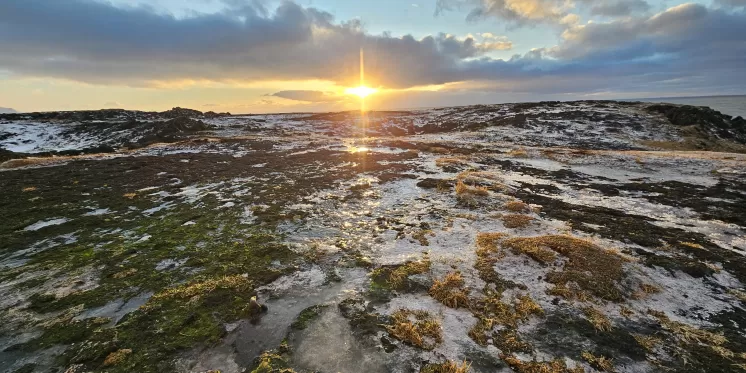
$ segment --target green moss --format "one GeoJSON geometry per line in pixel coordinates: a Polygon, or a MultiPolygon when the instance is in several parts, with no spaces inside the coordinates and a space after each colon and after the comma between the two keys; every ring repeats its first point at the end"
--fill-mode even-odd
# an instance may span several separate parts
{"type": "Polygon", "coordinates": [[[29,298],[30,306],[29,304],[28,309],[38,312],[44,312],[52,304],[54,304],[57,299],[55,295],[50,294],[34,293],[29,298]]]}
{"type": "Polygon", "coordinates": [[[373,263],[370,258],[358,252],[354,255],[355,264],[357,267],[368,268],[372,267],[373,263]]]}
{"type": "Polygon", "coordinates": [[[338,273],[335,269],[332,268],[325,271],[325,284],[328,284],[334,282],[341,282],[342,280],[341,276],[338,273]]]}
{"type": "MultiPolygon", "coordinates": [[[[43,336],[23,347],[31,351],[53,343],[68,345],[70,351],[58,365],[64,368],[68,362],[79,361],[87,371],[138,372],[173,371],[173,358],[188,349],[217,342],[224,335],[224,324],[253,316],[247,306],[256,288],[295,270],[306,261],[282,244],[282,237],[274,233],[277,224],[288,219],[303,219],[308,212],[287,209],[288,205],[318,190],[330,188],[357,177],[362,170],[361,156],[332,151],[295,156],[294,162],[278,161],[276,154],[240,158],[216,154],[192,154],[190,167],[184,167],[182,155],[172,155],[72,161],[65,165],[33,170],[14,170],[0,180],[0,215],[23,217],[0,227],[0,256],[31,249],[24,254],[27,264],[0,274],[0,281],[7,282],[32,271],[47,272],[46,277],[83,289],[58,298],[51,295],[43,280],[29,280],[16,285],[16,289],[34,289],[28,310],[49,316],[74,307],[88,309],[145,293],[155,294],[144,307],[130,313],[109,330],[79,322],[58,325],[59,330],[42,330],[43,336]],[[175,196],[186,185],[201,183],[226,183],[233,187],[232,180],[250,176],[256,180],[242,181],[240,187],[252,192],[236,197],[237,208],[218,208],[225,202],[208,193],[195,203],[185,203],[175,196]],[[246,286],[205,288],[188,298],[165,298],[180,287],[237,277],[246,278],[246,286]],[[121,364],[103,368],[104,352],[112,349],[133,351],[121,364]],[[57,217],[71,219],[66,223],[33,231],[23,231],[27,225],[57,217]],[[270,207],[255,209],[255,223],[246,225],[243,207],[260,203],[270,207]],[[84,216],[91,209],[87,205],[110,209],[110,215],[84,216]],[[164,197],[137,191],[154,186],[171,195],[164,197]],[[171,201],[169,208],[150,214],[142,212],[171,201]],[[178,266],[155,270],[165,260],[179,262],[178,266]],[[332,167],[340,162],[361,165],[353,167],[332,167]],[[249,167],[264,162],[271,164],[266,169],[249,167]],[[21,191],[28,187],[34,187],[33,193],[21,191]],[[181,184],[170,184],[173,179],[181,179],[181,184]]],[[[364,170],[374,174],[385,172],[400,174],[408,168],[393,163],[403,155],[365,155],[370,162],[364,170]],[[373,162],[374,156],[386,160],[386,164],[373,162]]]]}
{"type": "Polygon", "coordinates": [[[236,216],[229,213],[203,215],[194,226],[183,226],[184,222],[193,216],[193,212],[182,210],[158,219],[145,219],[144,226],[136,229],[135,237],[150,235],[150,240],[140,242],[118,238],[99,247],[95,250],[86,242],[46,251],[33,258],[35,265],[64,269],[70,273],[100,268],[99,286],[91,290],[74,293],[59,299],[39,294],[32,297],[29,309],[42,313],[58,311],[82,304],[87,308],[100,306],[119,298],[127,299],[145,291],[157,292],[165,288],[194,277],[190,270],[198,269],[214,276],[227,276],[249,274],[259,283],[267,283],[282,275],[296,258],[295,254],[284,245],[277,242],[279,238],[275,235],[256,230],[248,231],[239,229],[236,216]],[[168,270],[155,270],[157,264],[166,259],[186,261],[182,269],[168,270]],[[227,224],[218,231],[215,221],[222,221],[227,224]]]}
{"type": "Polygon", "coordinates": [[[326,309],[327,305],[317,305],[306,308],[302,311],[296,319],[291,325],[291,328],[298,330],[302,330],[307,328],[311,321],[312,321],[318,317],[324,309],[326,309]]]}
{"type": "Polygon", "coordinates": [[[94,318],[77,321],[69,321],[59,322],[46,328],[41,336],[21,345],[13,346],[13,349],[32,351],[57,345],[74,343],[82,341],[91,336],[95,330],[110,322],[110,319],[104,318],[94,318]]]}
{"type": "Polygon", "coordinates": [[[45,313],[61,311],[83,304],[84,308],[90,308],[102,306],[113,300],[109,291],[109,286],[105,287],[98,287],[89,291],[76,292],[61,298],[57,298],[53,295],[47,294],[35,294],[30,297],[30,304],[27,309],[40,313],[45,313]]]}
{"type": "MultiPolygon", "coordinates": [[[[239,226],[237,214],[229,211],[211,211],[198,217],[187,208],[171,211],[167,216],[142,218],[139,227],[133,228],[133,238],[115,237],[102,244],[86,238],[74,243],[43,252],[33,258],[34,265],[63,270],[71,276],[95,271],[99,285],[91,290],[76,292],[61,298],[39,292],[30,298],[29,310],[41,313],[61,311],[80,305],[87,309],[103,305],[117,299],[127,299],[147,291],[155,293],[146,305],[128,315],[112,328],[113,334],[95,332],[99,326],[86,321],[65,323],[45,331],[40,338],[18,347],[30,351],[58,344],[67,345],[72,344],[104,346],[108,352],[114,343],[118,349],[131,349],[132,353],[120,363],[106,368],[109,372],[159,372],[172,370],[173,356],[198,345],[218,343],[225,333],[224,324],[253,316],[254,311],[249,308],[254,286],[265,284],[294,269],[298,256],[281,243],[278,236],[257,229],[239,226]],[[167,258],[185,263],[177,268],[155,270],[156,266],[167,258]],[[150,240],[139,242],[135,239],[150,234],[150,240]],[[197,224],[184,226],[183,222],[192,220],[197,224]]],[[[93,347],[93,355],[74,350],[63,358],[64,363],[81,360],[88,369],[99,370],[105,355],[93,347]]]]}
{"type": "Polygon", "coordinates": [[[290,369],[288,363],[283,356],[271,351],[263,353],[260,358],[257,367],[250,373],[294,373],[294,370],[290,369]]]}
{"type": "Polygon", "coordinates": [[[117,350],[117,341],[116,332],[110,328],[97,329],[85,342],[74,344],[64,353],[60,359],[65,365],[76,364],[83,364],[93,362],[99,362],[104,361],[109,354],[117,350]]]}
{"type": "Polygon", "coordinates": [[[33,373],[35,370],[36,365],[34,364],[26,364],[13,371],[13,373],[33,373]]]}
{"type": "Polygon", "coordinates": [[[131,349],[133,353],[124,361],[109,370],[115,372],[154,372],[173,369],[171,356],[177,353],[201,344],[215,344],[225,335],[224,324],[243,318],[251,317],[254,311],[249,307],[251,297],[254,293],[251,281],[241,276],[211,278],[187,284],[166,290],[153,296],[143,307],[125,317],[115,328],[117,344],[120,348],[131,349]]]}
{"type": "Polygon", "coordinates": [[[376,269],[371,272],[371,290],[385,290],[389,289],[410,291],[418,288],[418,285],[408,278],[413,275],[427,273],[430,269],[430,261],[427,257],[420,261],[409,261],[404,264],[393,266],[383,266],[376,269]]]}
{"type": "Polygon", "coordinates": [[[284,204],[273,204],[266,208],[254,208],[253,213],[257,219],[257,223],[268,228],[274,228],[280,223],[287,220],[301,219],[308,216],[308,212],[296,210],[286,212],[284,209],[284,204]]]}
{"type": "Polygon", "coordinates": [[[44,284],[48,280],[46,277],[40,276],[42,277],[38,277],[27,280],[16,285],[16,289],[17,288],[22,290],[35,288],[40,286],[44,284]]]}

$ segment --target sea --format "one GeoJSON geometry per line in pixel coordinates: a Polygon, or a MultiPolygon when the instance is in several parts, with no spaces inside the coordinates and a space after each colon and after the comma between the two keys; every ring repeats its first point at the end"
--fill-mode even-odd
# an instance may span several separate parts
{"type": "Polygon", "coordinates": [[[660,102],[698,106],[707,106],[723,113],[735,117],[740,116],[746,119],[746,95],[734,96],[714,96],[692,97],[673,97],[636,99],[630,101],[660,102]]]}

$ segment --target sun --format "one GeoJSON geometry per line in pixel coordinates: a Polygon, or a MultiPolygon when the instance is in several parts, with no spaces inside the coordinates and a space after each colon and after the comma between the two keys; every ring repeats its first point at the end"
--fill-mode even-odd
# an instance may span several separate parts
{"type": "Polygon", "coordinates": [[[348,94],[355,95],[361,98],[365,98],[370,95],[375,93],[379,90],[364,86],[358,86],[360,87],[349,88],[345,90],[345,93],[348,94]]]}

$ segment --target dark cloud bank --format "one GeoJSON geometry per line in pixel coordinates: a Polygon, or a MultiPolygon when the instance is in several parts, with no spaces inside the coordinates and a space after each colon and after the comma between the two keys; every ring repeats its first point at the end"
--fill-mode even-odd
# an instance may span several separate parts
{"type": "MultiPolygon", "coordinates": [[[[365,48],[367,76],[383,87],[398,88],[463,81],[483,81],[484,90],[547,93],[587,93],[603,91],[729,92],[746,87],[746,14],[739,0],[719,0],[722,5],[714,9],[695,4],[680,5],[658,14],[649,15],[647,3],[637,0],[600,2],[578,1],[597,13],[612,17],[608,21],[583,25],[571,22],[568,11],[550,8],[543,14],[519,14],[506,8],[503,0],[466,1],[456,5],[440,0],[441,11],[471,5],[471,17],[492,17],[521,24],[550,22],[562,33],[560,44],[504,60],[487,57],[490,47],[469,38],[461,39],[442,34],[417,40],[411,36],[372,35],[365,33],[358,21],[337,21],[327,12],[285,1],[274,11],[238,1],[231,2],[240,5],[220,13],[177,18],[144,8],[118,8],[109,4],[82,0],[0,0],[0,69],[21,75],[55,77],[102,84],[148,85],[155,81],[191,80],[238,81],[321,79],[354,85],[358,70],[358,50],[365,48]]],[[[324,93],[304,91],[285,91],[274,96],[307,101],[325,101],[324,93]]],[[[525,0],[536,3],[550,3],[554,0],[525,0]]]]}
{"type": "Polygon", "coordinates": [[[268,96],[278,97],[293,100],[312,102],[330,102],[339,100],[339,97],[323,92],[319,91],[309,90],[287,90],[278,92],[268,96]]]}

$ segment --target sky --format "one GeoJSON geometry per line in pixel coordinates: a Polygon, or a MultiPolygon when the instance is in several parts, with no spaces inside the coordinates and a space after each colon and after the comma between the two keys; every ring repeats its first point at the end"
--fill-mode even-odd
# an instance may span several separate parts
{"type": "Polygon", "coordinates": [[[354,110],[362,105],[359,97],[345,93],[348,88],[360,86],[360,50],[364,55],[365,85],[379,90],[364,100],[368,109],[392,109],[547,100],[603,99],[746,94],[746,0],[460,0],[6,0],[0,1],[0,112],[18,112],[118,108],[161,111],[177,106],[205,111],[251,113],[354,110]]]}

